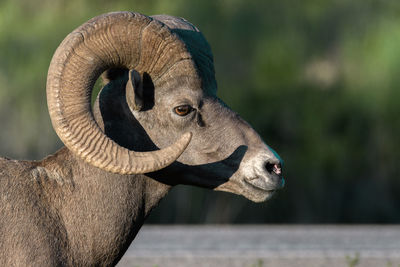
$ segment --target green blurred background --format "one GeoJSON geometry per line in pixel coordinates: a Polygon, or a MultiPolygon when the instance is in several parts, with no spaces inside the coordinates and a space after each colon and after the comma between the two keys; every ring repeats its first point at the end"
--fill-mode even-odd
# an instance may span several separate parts
{"type": "Polygon", "coordinates": [[[100,0],[85,1],[77,0],[0,0],[0,155],[21,159],[39,159],[62,146],[51,126],[46,104],[45,87],[47,69],[52,55],[61,40],[72,30],[92,17],[109,11],[128,10],[148,14],[167,14],[184,17],[197,26],[204,33],[213,50],[220,97],[254,126],[268,144],[276,150],[285,161],[286,188],[278,193],[276,197],[266,203],[254,204],[240,196],[185,186],[176,186],[147,220],[152,223],[400,223],[400,120],[400,74],[400,2],[396,0],[373,1],[369,0],[304,1],[274,0],[176,0],[118,1],[100,0]]]}

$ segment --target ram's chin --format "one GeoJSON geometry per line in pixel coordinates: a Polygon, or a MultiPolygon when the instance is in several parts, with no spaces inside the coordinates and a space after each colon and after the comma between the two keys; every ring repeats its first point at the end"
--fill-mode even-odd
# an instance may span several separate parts
{"type": "Polygon", "coordinates": [[[244,195],[243,196],[252,201],[258,203],[264,202],[272,198],[272,197],[275,193],[275,191],[270,191],[262,194],[258,194],[244,195]]]}

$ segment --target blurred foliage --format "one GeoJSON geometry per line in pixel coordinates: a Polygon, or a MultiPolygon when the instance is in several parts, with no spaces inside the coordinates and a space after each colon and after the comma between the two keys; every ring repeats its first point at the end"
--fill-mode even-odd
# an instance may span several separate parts
{"type": "Polygon", "coordinates": [[[37,159],[53,152],[62,145],[52,129],[47,110],[45,92],[46,74],[51,57],[57,46],[68,33],[91,17],[110,11],[130,10],[148,14],[169,14],[186,18],[200,28],[213,48],[220,97],[254,126],[268,144],[277,150],[285,161],[286,188],[278,193],[276,198],[265,203],[255,204],[241,197],[225,193],[184,186],[177,186],[148,219],[154,223],[395,223],[400,223],[400,120],[400,74],[400,2],[393,0],[376,1],[370,0],[301,1],[279,0],[213,0],[173,1],[151,0],[146,1],[122,0],[111,1],[99,0],[1,0],[0,5],[0,154],[11,157],[37,159]]]}

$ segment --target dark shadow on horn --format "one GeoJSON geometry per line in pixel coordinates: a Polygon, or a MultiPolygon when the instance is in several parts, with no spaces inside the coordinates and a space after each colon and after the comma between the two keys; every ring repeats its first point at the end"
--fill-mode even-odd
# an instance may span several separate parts
{"type": "Polygon", "coordinates": [[[142,110],[143,111],[149,110],[153,108],[155,99],[154,98],[155,89],[154,86],[151,76],[146,72],[144,72],[142,76],[143,88],[143,99],[144,104],[142,110]]]}
{"type": "MultiPolygon", "coordinates": [[[[141,152],[158,150],[159,149],[151,140],[144,129],[132,114],[125,96],[125,87],[128,80],[128,71],[126,68],[123,75],[119,76],[117,80],[111,80],[100,92],[98,97],[100,114],[104,125],[104,131],[107,136],[121,146],[134,151],[141,152]]],[[[143,109],[151,109],[154,105],[154,86],[151,77],[146,72],[143,75],[144,84],[145,88],[143,97],[145,98],[143,109]]]]}

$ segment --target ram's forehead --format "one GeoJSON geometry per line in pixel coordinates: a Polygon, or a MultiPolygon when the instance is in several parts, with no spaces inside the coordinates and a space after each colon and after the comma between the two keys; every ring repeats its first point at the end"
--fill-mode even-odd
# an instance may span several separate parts
{"type": "Polygon", "coordinates": [[[156,81],[155,86],[156,92],[162,94],[185,94],[189,93],[194,95],[205,94],[209,95],[209,90],[203,87],[203,83],[201,79],[198,75],[188,75],[186,74],[176,75],[176,72],[172,71],[173,72],[167,73],[164,75],[163,79],[156,81]]]}
{"type": "Polygon", "coordinates": [[[200,73],[198,68],[194,64],[192,60],[188,59],[176,63],[167,71],[161,76],[154,81],[153,80],[156,91],[166,91],[161,93],[171,93],[177,90],[183,92],[183,90],[188,91],[197,92],[201,92],[206,95],[215,96],[216,94],[216,83],[211,83],[210,81],[212,77],[205,77],[200,73]],[[196,71],[187,71],[191,69],[196,71]]]}

